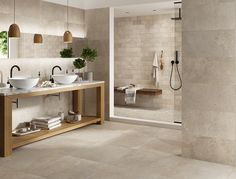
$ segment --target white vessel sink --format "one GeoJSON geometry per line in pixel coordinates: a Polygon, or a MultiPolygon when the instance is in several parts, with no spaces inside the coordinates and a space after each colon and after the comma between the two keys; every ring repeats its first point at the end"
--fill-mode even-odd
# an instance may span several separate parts
{"type": "Polygon", "coordinates": [[[27,90],[31,89],[37,85],[39,81],[39,78],[25,78],[17,77],[15,78],[11,78],[9,79],[9,83],[14,87],[18,89],[23,89],[27,90]]]}
{"type": "Polygon", "coordinates": [[[68,84],[71,84],[76,81],[76,80],[78,76],[76,75],[71,75],[67,74],[69,75],[53,75],[53,78],[55,82],[61,84],[66,84],[64,85],[68,84]]]}

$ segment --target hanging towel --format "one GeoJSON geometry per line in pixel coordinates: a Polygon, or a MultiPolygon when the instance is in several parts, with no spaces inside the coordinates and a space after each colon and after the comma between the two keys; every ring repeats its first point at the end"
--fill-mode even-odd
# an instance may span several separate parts
{"type": "Polygon", "coordinates": [[[156,51],[155,53],[153,63],[153,72],[152,70],[153,77],[155,84],[156,87],[159,87],[159,73],[158,75],[159,70],[158,55],[156,51]]]}
{"type": "Polygon", "coordinates": [[[142,89],[137,87],[136,87],[132,87],[125,90],[125,103],[128,104],[135,104],[136,102],[136,96],[137,90],[142,89]]]}

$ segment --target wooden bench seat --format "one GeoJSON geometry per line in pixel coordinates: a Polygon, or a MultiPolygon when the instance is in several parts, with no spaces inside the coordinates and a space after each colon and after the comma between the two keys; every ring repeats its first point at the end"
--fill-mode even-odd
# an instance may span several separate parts
{"type": "MultiPolygon", "coordinates": [[[[142,95],[151,95],[155,96],[160,95],[162,94],[162,90],[161,89],[149,88],[142,88],[144,89],[137,90],[137,95],[141,94],[142,95]]],[[[115,92],[121,93],[125,93],[125,90],[118,90],[118,87],[115,87],[115,92]]]]}

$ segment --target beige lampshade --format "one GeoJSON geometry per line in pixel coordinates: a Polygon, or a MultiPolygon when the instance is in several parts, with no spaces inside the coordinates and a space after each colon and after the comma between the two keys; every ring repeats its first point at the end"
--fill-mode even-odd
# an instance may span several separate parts
{"type": "Polygon", "coordinates": [[[8,36],[10,38],[20,38],[20,29],[18,25],[17,24],[13,24],[9,27],[8,36]]]}
{"type": "Polygon", "coordinates": [[[64,43],[72,43],[73,39],[72,34],[70,31],[66,31],[64,34],[64,43]]]}
{"type": "Polygon", "coordinates": [[[43,38],[41,34],[35,34],[34,37],[34,43],[38,44],[43,43],[43,38]]]}

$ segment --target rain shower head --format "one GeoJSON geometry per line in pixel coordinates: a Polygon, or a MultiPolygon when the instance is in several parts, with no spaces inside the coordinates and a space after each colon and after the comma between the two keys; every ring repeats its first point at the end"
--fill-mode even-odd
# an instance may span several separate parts
{"type": "MultiPolygon", "coordinates": [[[[178,9],[179,11],[178,17],[171,18],[171,20],[176,20],[174,21],[181,20],[182,20],[182,12],[181,8],[178,9]]],[[[180,2],[174,2],[174,4],[182,4],[181,0],[180,2]]]]}

